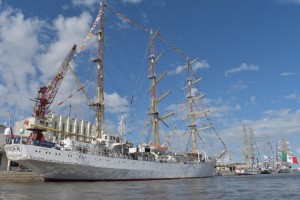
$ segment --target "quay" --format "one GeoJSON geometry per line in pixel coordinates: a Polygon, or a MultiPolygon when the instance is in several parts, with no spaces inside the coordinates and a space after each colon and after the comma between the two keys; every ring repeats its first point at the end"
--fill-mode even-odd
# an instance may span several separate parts
{"type": "Polygon", "coordinates": [[[0,181],[6,181],[23,182],[44,182],[44,179],[39,175],[33,172],[27,172],[21,171],[23,172],[11,171],[1,171],[0,174],[0,181]]]}
{"type": "Polygon", "coordinates": [[[237,163],[223,164],[217,163],[219,164],[216,164],[214,173],[216,177],[217,176],[232,176],[236,175],[236,168],[238,168],[241,164],[242,163],[237,163]]]}

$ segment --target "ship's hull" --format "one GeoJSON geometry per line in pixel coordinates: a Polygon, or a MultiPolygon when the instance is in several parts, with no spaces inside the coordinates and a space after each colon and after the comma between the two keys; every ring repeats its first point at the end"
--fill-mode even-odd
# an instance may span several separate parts
{"type": "Polygon", "coordinates": [[[54,148],[46,148],[37,146],[18,144],[14,144],[10,145],[6,145],[5,148],[8,158],[38,173],[47,181],[121,181],[144,180],[157,180],[172,179],[195,178],[209,177],[213,176],[213,171],[215,164],[214,160],[208,162],[188,164],[182,163],[172,163],[152,161],[135,160],[122,158],[101,156],[79,153],[80,152],[64,151],[58,150],[54,148]]]}
{"type": "Polygon", "coordinates": [[[291,173],[292,172],[291,168],[280,168],[278,171],[278,173],[291,173]]]}
{"type": "Polygon", "coordinates": [[[243,175],[255,175],[259,174],[259,171],[255,170],[237,170],[236,173],[236,175],[242,176],[243,175]]]}

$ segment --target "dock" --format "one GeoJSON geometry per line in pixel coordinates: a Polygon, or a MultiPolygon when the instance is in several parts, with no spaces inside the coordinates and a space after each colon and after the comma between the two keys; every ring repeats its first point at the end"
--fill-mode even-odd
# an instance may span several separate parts
{"type": "Polygon", "coordinates": [[[25,172],[7,171],[1,171],[0,174],[0,181],[6,181],[23,182],[44,182],[44,179],[39,175],[33,172],[25,172]]]}

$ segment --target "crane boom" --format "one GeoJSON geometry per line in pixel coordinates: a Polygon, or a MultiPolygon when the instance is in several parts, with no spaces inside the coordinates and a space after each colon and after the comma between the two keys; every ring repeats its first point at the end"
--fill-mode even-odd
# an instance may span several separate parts
{"type": "Polygon", "coordinates": [[[45,116],[56,95],[59,88],[65,75],[74,56],[76,48],[76,45],[74,45],[64,61],[56,74],[53,78],[49,83],[48,85],[44,86],[39,89],[37,98],[36,99],[36,104],[33,112],[36,119],[41,119],[45,118],[45,116]]]}

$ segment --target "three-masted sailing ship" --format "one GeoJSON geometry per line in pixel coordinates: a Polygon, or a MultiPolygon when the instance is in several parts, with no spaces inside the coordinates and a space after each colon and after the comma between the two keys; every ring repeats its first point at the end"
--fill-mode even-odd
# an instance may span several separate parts
{"type": "Polygon", "coordinates": [[[247,134],[247,128],[245,124],[244,123],[243,130],[243,151],[244,167],[241,169],[236,170],[236,174],[239,175],[253,175],[258,174],[260,173],[259,166],[259,156],[257,156],[258,152],[258,148],[257,148],[255,139],[253,131],[251,127],[249,127],[249,134],[247,134]]]}
{"type": "MultiPolygon", "coordinates": [[[[218,153],[211,155],[206,152],[198,150],[197,137],[200,131],[213,128],[210,126],[201,128],[197,126],[197,116],[206,116],[207,110],[196,112],[194,106],[195,101],[203,96],[194,96],[192,90],[194,84],[198,83],[201,79],[194,80],[191,74],[191,67],[196,60],[192,61],[187,60],[187,65],[181,70],[186,70],[187,74],[187,81],[184,87],[187,91],[188,119],[189,123],[187,127],[192,138],[193,147],[191,151],[185,152],[180,151],[176,152],[170,150],[168,146],[160,144],[159,123],[165,118],[174,114],[173,111],[161,117],[158,110],[158,103],[170,93],[170,91],[158,97],[156,89],[157,84],[166,74],[156,77],[155,69],[155,65],[160,56],[156,57],[154,49],[154,40],[158,37],[162,38],[159,32],[149,31],[150,35],[150,64],[149,77],[151,85],[148,91],[151,95],[151,104],[148,109],[155,138],[154,142],[135,145],[120,135],[114,135],[105,131],[103,125],[105,117],[104,88],[104,29],[104,13],[105,9],[111,10],[106,3],[101,3],[97,20],[99,28],[95,35],[97,35],[98,51],[97,57],[94,61],[97,67],[97,97],[95,101],[89,100],[89,105],[95,113],[96,120],[96,124],[94,129],[87,126],[89,130],[93,130],[94,134],[87,134],[84,127],[82,129],[83,135],[76,132],[75,126],[68,131],[59,127],[61,126],[61,119],[58,125],[48,122],[47,113],[49,107],[53,101],[63,77],[68,69],[74,74],[70,64],[74,58],[76,45],[71,50],[63,64],[60,70],[49,85],[43,87],[39,90],[34,111],[34,118],[26,121],[29,127],[27,130],[32,131],[30,137],[20,142],[12,140],[10,144],[5,144],[5,150],[9,159],[18,163],[38,173],[47,181],[76,181],[131,180],[153,180],[210,177],[212,176],[217,159],[221,157],[226,151],[226,147],[222,141],[224,149],[218,153]],[[54,134],[59,138],[55,142],[47,140],[44,134],[46,131],[54,134]],[[51,127],[46,125],[51,124],[51,127]]],[[[120,129],[122,133],[124,127],[123,120],[123,116],[121,116],[120,129]]],[[[82,85],[80,88],[86,97],[87,95],[82,85]]],[[[84,122],[74,121],[79,124],[84,122]]]]}
{"type": "Polygon", "coordinates": [[[280,142],[280,145],[278,149],[275,150],[278,150],[277,159],[276,164],[277,162],[276,171],[279,173],[291,173],[292,171],[292,164],[298,164],[298,162],[297,157],[293,156],[293,154],[290,147],[289,148],[289,143],[286,139],[282,139],[280,142]]]}

